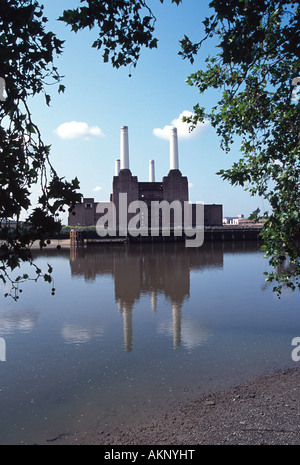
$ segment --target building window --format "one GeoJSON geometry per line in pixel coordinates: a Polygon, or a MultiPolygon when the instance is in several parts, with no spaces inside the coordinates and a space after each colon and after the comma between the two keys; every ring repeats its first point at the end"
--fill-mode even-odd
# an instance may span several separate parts
{"type": "Polygon", "coordinates": [[[92,204],[90,203],[86,203],[85,206],[86,209],[91,209],[92,208],[92,204]]]}

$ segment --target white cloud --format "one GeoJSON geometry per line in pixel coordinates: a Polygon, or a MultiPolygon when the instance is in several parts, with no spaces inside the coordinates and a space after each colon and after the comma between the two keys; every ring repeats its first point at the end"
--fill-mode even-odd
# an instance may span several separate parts
{"type": "Polygon", "coordinates": [[[189,117],[193,115],[191,111],[184,110],[177,118],[172,121],[171,125],[167,125],[162,128],[155,128],[152,133],[157,137],[162,139],[169,140],[170,138],[170,131],[172,127],[177,127],[178,139],[182,140],[183,139],[188,139],[199,136],[209,125],[209,121],[205,119],[204,123],[199,123],[194,130],[190,132],[189,127],[191,126],[187,123],[182,121],[183,116],[189,117]]]}
{"type": "Polygon", "coordinates": [[[76,139],[81,138],[100,137],[104,137],[104,134],[100,128],[96,126],[89,127],[87,123],[83,122],[72,121],[70,122],[62,123],[55,131],[58,136],[63,139],[76,139]]]}
{"type": "Polygon", "coordinates": [[[97,192],[102,190],[102,187],[101,186],[96,186],[93,190],[93,191],[97,192]]]}

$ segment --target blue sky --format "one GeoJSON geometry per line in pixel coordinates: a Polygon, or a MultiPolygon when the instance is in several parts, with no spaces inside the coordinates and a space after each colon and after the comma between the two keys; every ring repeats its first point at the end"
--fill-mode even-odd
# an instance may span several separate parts
{"type": "MultiPolygon", "coordinates": [[[[116,159],[119,158],[120,142],[120,127],[125,124],[129,129],[130,170],[141,181],[148,181],[149,159],[155,160],[156,182],[169,172],[169,142],[162,137],[164,127],[176,123],[184,111],[193,111],[193,106],[198,103],[203,106],[210,106],[216,102],[217,95],[210,93],[201,98],[196,88],[188,86],[185,81],[188,75],[204,66],[204,60],[209,53],[216,54],[214,42],[206,44],[193,65],[179,56],[179,40],[186,34],[195,41],[203,37],[203,19],[211,13],[208,7],[209,0],[186,0],[178,7],[169,0],[162,6],[158,0],[150,1],[157,19],[156,32],[159,41],[157,50],[143,50],[136,69],[131,71],[127,68],[117,70],[102,62],[102,52],[90,48],[97,35],[92,31],[84,31],[74,34],[62,23],[56,21],[64,9],[79,6],[79,0],[45,0],[45,13],[49,21],[45,26],[55,32],[59,39],[65,40],[64,52],[55,62],[61,75],[65,76],[62,82],[66,87],[65,93],[58,95],[55,85],[50,87],[51,107],[46,107],[44,96],[39,96],[30,103],[33,115],[41,130],[45,143],[52,145],[51,160],[59,175],[70,179],[77,176],[80,182],[81,191],[85,197],[94,197],[96,201],[108,201],[111,191],[116,159]]],[[[220,149],[220,141],[209,124],[189,137],[181,137],[181,129],[179,125],[179,167],[183,175],[187,176],[190,184],[189,200],[223,204],[223,216],[235,216],[242,213],[247,216],[258,207],[263,211],[268,210],[261,199],[250,197],[248,193],[221,180],[216,174],[219,169],[228,168],[239,158],[238,144],[228,155],[220,149]]]]}

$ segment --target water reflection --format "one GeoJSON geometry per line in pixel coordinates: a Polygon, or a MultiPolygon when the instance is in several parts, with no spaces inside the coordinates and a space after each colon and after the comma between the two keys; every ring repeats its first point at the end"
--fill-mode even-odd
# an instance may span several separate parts
{"type": "MultiPolygon", "coordinates": [[[[73,309],[80,307],[89,299],[89,292],[93,296],[97,289],[96,280],[106,278],[113,283],[115,308],[123,320],[124,349],[130,352],[133,348],[133,336],[134,310],[143,298],[143,308],[148,307],[150,311],[161,313],[156,329],[157,333],[172,338],[174,349],[184,348],[190,350],[205,344],[211,336],[211,331],[200,322],[198,314],[192,318],[183,311],[184,304],[189,301],[191,289],[191,276],[196,273],[205,273],[209,271],[222,271],[224,266],[224,258],[226,254],[230,255],[235,254],[239,255],[257,253],[259,249],[257,242],[223,243],[207,243],[198,249],[185,248],[183,244],[146,244],[127,246],[92,246],[58,250],[51,248],[34,252],[36,259],[51,262],[51,258],[57,259],[62,263],[61,272],[64,280],[73,279],[72,289],[77,286],[74,280],[82,280],[91,286],[84,287],[80,300],[72,301],[73,309]],[[70,276],[66,275],[66,261],[70,264],[70,276]],[[169,310],[168,316],[163,320],[161,315],[165,309],[169,310]]],[[[67,320],[61,322],[60,335],[66,344],[84,344],[95,338],[103,336],[106,330],[101,312],[98,307],[93,317],[87,324],[85,311],[72,312],[72,321],[67,320]]],[[[31,332],[39,319],[40,312],[25,307],[1,312],[0,317],[0,335],[12,334],[17,331],[22,332],[31,332]]],[[[55,297],[56,305],[63,306],[61,293],[55,297]]],[[[107,311],[110,312],[113,307],[110,296],[107,311]]],[[[59,264],[55,261],[54,269],[59,264]]],[[[64,320],[64,313],[60,316],[64,320]]]]}
{"type": "Polygon", "coordinates": [[[9,335],[14,333],[17,331],[24,333],[30,333],[34,327],[38,319],[39,315],[38,311],[28,310],[22,310],[14,312],[10,311],[10,310],[0,315],[0,334],[5,335],[9,335]]]}
{"type": "MultiPolygon", "coordinates": [[[[70,261],[71,273],[73,277],[83,277],[87,281],[95,281],[96,277],[108,275],[114,280],[115,301],[119,312],[123,318],[124,347],[126,351],[132,351],[133,331],[133,311],[134,307],[144,294],[149,297],[149,307],[153,311],[157,311],[157,297],[161,294],[170,305],[172,316],[172,322],[160,323],[158,327],[159,333],[173,336],[173,348],[178,349],[183,346],[190,349],[204,343],[209,337],[209,332],[193,321],[182,321],[182,309],[184,302],[190,298],[190,282],[191,272],[207,270],[223,269],[224,253],[233,251],[242,252],[257,251],[257,243],[252,243],[245,248],[245,244],[209,243],[198,249],[186,249],[183,244],[174,244],[136,245],[129,247],[120,246],[75,248],[70,250],[70,261]]],[[[88,335],[84,334],[83,340],[88,335]]]]}
{"type": "Polygon", "coordinates": [[[238,383],[248,376],[295,364],[291,358],[291,340],[300,334],[299,294],[284,295],[280,300],[273,296],[271,289],[262,290],[264,263],[257,242],[223,243],[207,243],[199,249],[186,249],[183,244],[167,244],[78,248],[74,250],[49,248],[42,252],[36,251],[36,262],[42,270],[49,263],[53,264],[56,292],[55,298],[51,294],[48,284],[27,282],[19,302],[3,301],[0,313],[0,335],[6,342],[6,363],[0,363],[0,406],[2,415],[0,421],[0,443],[34,443],[54,437],[63,432],[87,431],[91,424],[98,424],[101,431],[138,419],[202,393],[223,389],[238,383]]]}
{"type": "Polygon", "coordinates": [[[93,337],[98,336],[103,334],[104,329],[100,327],[87,327],[86,325],[64,324],[61,334],[64,340],[68,344],[78,344],[85,343],[92,339],[93,337]]]}
{"type": "Polygon", "coordinates": [[[203,325],[201,322],[193,320],[182,320],[181,315],[181,310],[174,312],[174,308],[172,312],[173,321],[173,325],[170,321],[161,322],[158,326],[158,333],[173,337],[173,345],[174,349],[179,349],[183,347],[189,351],[195,349],[208,342],[212,334],[211,330],[203,325]]]}

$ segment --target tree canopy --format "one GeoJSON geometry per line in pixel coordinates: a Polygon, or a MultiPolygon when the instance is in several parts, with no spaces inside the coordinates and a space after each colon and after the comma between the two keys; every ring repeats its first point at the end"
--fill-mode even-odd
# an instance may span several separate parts
{"type": "MultiPolygon", "coordinates": [[[[186,121],[193,125],[208,118],[220,138],[221,146],[227,153],[237,136],[240,141],[241,159],[228,170],[220,170],[218,174],[233,185],[243,186],[252,195],[259,195],[268,200],[272,207],[262,231],[265,253],[274,271],[267,273],[267,280],[277,282],[273,289],[279,293],[283,284],[293,289],[300,288],[299,278],[300,272],[298,240],[300,235],[299,148],[299,97],[293,86],[299,83],[299,5],[297,1],[269,0],[212,0],[209,5],[213,15],[203,19],[205,34],[196,44],[186,35],[182,38],[179,54],[196,66],[198,54],[203,42],[213,37],[218,39],[217,55],[206,58],[206,68],[196,71],[187,78],[187,83],[198,88],[200,95],[213,88],[216,93],[216,104],[208,110],[195,103],[194,116],[186,121]]],[[[47,20],[43,13],[43,6],[36,0],[0,0],[0,212],[1,222],[0,277],[5,284],[10,278],[9,272],[25,261],[33,263],[30,250],[32,243],[37,240],[45,247],[45,237],[60,231],[59,213],[66,208],[71,209],[80,198],[78,178],[68,181],[58,175],[50,160],[50,146],[43,142],[37,123],[33,122],[28,99],[40,93],[45,94],[45,104],[49,106],[48,84],[57,83],[58,92],[64,92],[64,86],[54,62],[55,56],[62,53],[63,42],[51,31],[46,30],[47,20]],[[30,192],[39,183],[41,192],[37,206],[31,206],[30,192]],[[28,216],[25,227],[20,221],[20,215],[25,212],[28,216]],[[16,227],[12,229],[8,226],[11,219],[16,219],[16,227]]],[[[78,7],[63,11],[59,19],[69,26],[76,33],[85,28],[97,30],[98,36],[91,46],[101,50],[104,62],[109,62],[115,67],[136,66],[143,47],[156,48],[159,40],[154,36],[156,19],[148,0],[78,0],[78,7]]],[[[41,277],[51,282],[51,265],[45,274],[36,267],[34,279],[41,277]]],[[[12,282],[12,293],[18,298],[18,284],[29,275],[22,275],[12,282]]],[[[178,5],[185,0],[170,0],[178,5]]],[[[258,210],[253,217],[261,215],[258,210]]]]}
{"type": "MultiPolygon", "coordinates": [[[[293,289],[300,288],[299,278],[300,270],[298,241],[300,237],[300,129],[299,98],[294,87],[300,80],[299,58],[300,54],[299,34],[300,30],[299,2],[292,0],[288,1],[280,0],[250,1],[242,0],[213,0],[210,5],[216,13],[204,21],[207,37],[218,38],[219,53],[206,59],[206,68],[193,73],[187,80],[189,85],[196,86],[202,95],[208,89],[217,89],[216,103],[209,112],[196,104],[194,108],[195,116],[190,120],[194,124],[208,117],[220,137],[222,148],[227,152],[236,137],[241,141],[240,148],[242,158],[227,170],[220,170],[218,174],[232,184],[242,186],[253,195],[259,195],[268,201],[271,207],[271,213],[263,212],[263,216],[268,216],[262,231],[265,253],[274,271],[266,273],[267,281],[276,283],[273,290],[280,294],[283,284],[293,289]]],[[[186,35],[181,42],[182,49],[180,54],[193,63],[203,42],[192,43],[186,35]]],[[[259,208],[251,217],[256,218],[260,215],[259,208]]]]}
{"type": "MultiPolygon", "coordinates": [[[[54,54],[61,54],[63,43],[51,32],[46,32],[45,27],[46,19],[43,15],[43,7],[36,2],[11,0],[0,0],[0,73],[5,82],[7,96],[0,103],[0,195],[1,239],[0,256],[1,261],[0,276],[3,282],[11,281],[11,291],[14,297],[18,297],[18,288],[21,281],[28,278],[28,274],[17,277],[14,283],[10,277],[10,271],[18,267],[21,261],[29,261],[33,264],[30,247],[34,241],[39,240],[42,247],[46,245],[44,241],[45,237],[59,231],[61,226],[58,215],[65,205],[71,208],[80,197],[76,191],[79,186],[77,178],[69,182],[58,176],[50,161],[50,147],[43,142],[38,126],[32,119],[28,101],[32,97],[43,92],[48,106],[51,98],[46,91],[47,83],[60,82],[60,77],[53,63],[54,54]],[[40,184],[41,194],[37,205],[30,211],[31,203],[30,196],[33,186],[40,184]],[[20,221],[21,212],[29,213],[24,227],[20,221]],[[10,220],[16,220],[16,226],[11,229],[10,220]]],[[[34,279],[43,276],[46,281],[51,281],[51,267],[49,266],[46,274],[36,267],[34,279]]],[[[64,90],[60,84],[59,91],[64,90]]]]}

